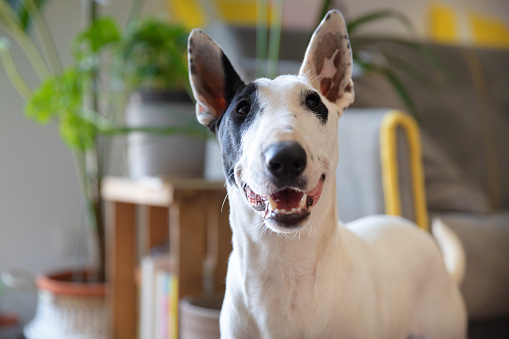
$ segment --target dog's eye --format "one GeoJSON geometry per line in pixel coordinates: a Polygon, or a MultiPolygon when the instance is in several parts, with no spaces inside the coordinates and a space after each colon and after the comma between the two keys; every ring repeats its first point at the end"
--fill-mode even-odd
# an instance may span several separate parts
{"type": "Polygon", "coordinates": [[[237,105],[236,110],[237,113],[242,115],[246,115],[250,112],[251,106],[248,102],[244,101],[242,101],[237,105]]]}
{"type": "Polygon", "coordinates": [[[306,106],[310,109],[314,109],[318,107],[318,106],[321,102],[319,95],[315,93],[310,93],[306,98],[306,106]]]}

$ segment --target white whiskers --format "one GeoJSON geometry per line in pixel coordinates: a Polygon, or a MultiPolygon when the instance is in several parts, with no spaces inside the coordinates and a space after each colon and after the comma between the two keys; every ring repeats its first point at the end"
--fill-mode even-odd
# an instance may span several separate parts
{"type": "Polygon", "coordinates": [[[223,211],[223,209],[226,201],[228,197],[228,192],[227,192],[223,201],[221,208],[221,214],[223,211]]]}

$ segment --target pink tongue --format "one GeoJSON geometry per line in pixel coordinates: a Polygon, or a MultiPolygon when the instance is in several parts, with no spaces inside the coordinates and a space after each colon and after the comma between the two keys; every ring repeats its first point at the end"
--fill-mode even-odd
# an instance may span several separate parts
{"type": "Polygon", "coordinates": [[[271,195],[271,197],[276,203],[278,209],[283,209],[287,210],[299,207],[299,203],[305,193],[303,192],[296,191],[292,189],[283,189],[271,195]]]}

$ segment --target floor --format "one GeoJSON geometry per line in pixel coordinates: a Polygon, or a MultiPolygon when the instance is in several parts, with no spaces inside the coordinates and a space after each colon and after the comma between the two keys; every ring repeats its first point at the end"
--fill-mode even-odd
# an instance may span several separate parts
{"type": "Polygon", "coordinates": [[[509,339],[509,318],[502,318],[500,319],[491,320],[483,321],[471,321],[469,324],[469,339],[509,339]]]}

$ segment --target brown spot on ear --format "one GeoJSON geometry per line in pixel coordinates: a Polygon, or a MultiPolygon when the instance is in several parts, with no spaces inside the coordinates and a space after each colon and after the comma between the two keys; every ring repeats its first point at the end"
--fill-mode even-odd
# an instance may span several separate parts
{"type": "Polygon", "coordinates": [[[341,50],[341,35],[338,33],[335,34],[331,33],[327,33],[321,37],[320,41],[317,42],[318,44],[315,49],[315,52],[313,56],[313,66],[316,67],[316,73],[319,74],[321,73],[324,65],[325,59],[330,59],[334,54],[336,50],[341,50]]]}
{"type": "Polygon", "coordinates": [[[217,97],[216,100],[213,100],[216,102],[214,106],[219,108],[219,114],[222,114],[226,109],[226,102],[225,98],[221,97],[217,97]]]}
{"type": "Polygon", "coordinates": [[[191,75],[193,75],[197,73],[197,71],[196,67],[192,61],[190,61],[190,71],[191,75]]]}
{"type": "MultiPolygon", "coordinates": [[[[341,63],[342,55],[340,55],[340,53],[337,53],[334,59],[334,66],[337,68],[341,67],[341,63]]],[[[343,55],[344,53],[344,52],[342,53],[343,55]]]]}
{"type": "Polygon", "coordinates": [[[348,83],[344,90],[346,92],[352,92],[352,86],[351,82],[348,82],[348,83]]]}

